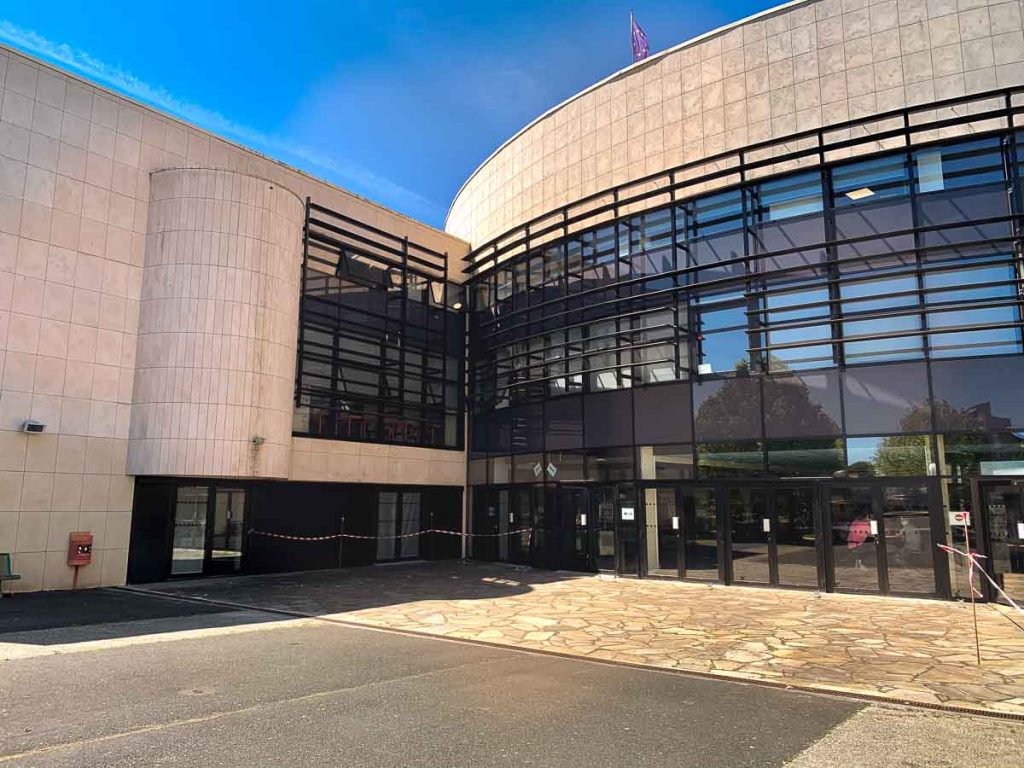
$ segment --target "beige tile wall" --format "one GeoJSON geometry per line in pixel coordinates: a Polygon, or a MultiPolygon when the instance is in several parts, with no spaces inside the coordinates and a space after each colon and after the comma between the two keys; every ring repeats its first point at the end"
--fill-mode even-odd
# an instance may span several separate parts
{"type": "MultiPolygon", "coordinates": [[[[181,243],[146,252],[147,231],[161,231],[160,215],[153,224],[150,200],[155,193],[157,211],[173,210],[153,172],[177,168],[219,169],[233,173],[195,176],[223,180],[234,174],[266,180],[390,232],[449,254],[455,263],[469,250],[465,242],[0,46],[0,552],[14,552],[14,569],[25,578],[12,586],[23,591],[69,587],[72,573],[65,563],[69,532],[88,529],[96,536],[93,564],[81,570],[81,585],[120,584],[125,579],[134,480],[127,468],[130,430],[143,444],[151,434],[162,438],[134,455],[132,471],[193,471],[198,474],[286,476],[287,441],[282,431],[285,332],[294,294],[276,296],[288,281],[276,269],[292,269],[302,254],[296,240],[291,261],[283,258],[284,240],[297,237],[292,225],[258,239],[263,263],[247,270],[204,239],[217,227],[183,222],[198,242],[193,252],[181,243]],[[259,339],[270,368],[262,379],[263,393],[245,405],[224,390],[205,389],[216,369],[205,357],[179,358],[155,377],[148,356],[167,362],[169,353],[199,355],[197,344],[164,349],[162,340],[139,345],[141,304],[146,303],[142,334],[185,340],[181,306],[164,310],[181,299],[193,299],[208,310],[213,330],[231,329],[228,387],[237,393],[230,376],[246,377],[267,366],[254,364],[259,339]],[[275,295],[236,302],[241,313],[227,320],[226,307],[191,283],[171,281],[173,271],[217,263],[221,281],[237,275],[239,286],[274,286],[275,295]],[[245,414],[231,429],[209,418],[209,407],[227,401],[245,414]],[[256,460],[238,450],[253,432],[268,438],[256,460]],[[46,423],[46,433],[30,436],[19,431],[29,417],[46,423]],[[137,347],[148,359],[136,399],[137,347]],[[150,255],[171,260],[152,271],[153,281],[143,275],[150,255]],[[243,318],[256,323],[271,318],[266,328],[242,328],[243,318]],[[154,292],[143,297],[144,282],[154,292]]],[[[267,196],[253,187],[247,192],[253,216],[292,218],[295,207],[284,194],[267,196]]],[[[432,452],[403,454],[406,474],[427,478],[439,465],[432,452]]],[[[219,202],[203,193],[192,195],[194,210],[210,211],[211,221],[225,216],[219,202]]],[[[205,280],[201,288],[222,290],[225,283],[205,280]]],[[[310,479],[300,458],[298,475],[310,479]]]]}
{"type": "Polygon", "coordinates": [[[464,452],[337,441],[295,438],[293,443],[291,480],[380,483],[392,484],[464,486],[466,479],[466,456],[464,452]]]}
{"type": "Polygon", "coordinates": [[[513,138],[476,172],[453,202],[445,229],[477,245],[529,219],[603,189],[730,149],[887,110],[1024,83],[1024,37],[1020,2],[999,0],[817,0],[791,5],[634,66],[599,87],[578,95],[513,138]]]}

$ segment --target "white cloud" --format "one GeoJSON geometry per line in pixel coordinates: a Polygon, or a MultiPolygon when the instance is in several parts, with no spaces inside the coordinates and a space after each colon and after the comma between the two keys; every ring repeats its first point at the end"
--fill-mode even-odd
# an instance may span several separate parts
{"type": "Polygon", "coordinates": [[[0,20],[0,40],[98,82],[124,94],[215,133],[277,158],[304,164],[307,170],[324,174],[393,206],[406,208],[421,215],[427,212],[435,213],[440,209],[438,205],[401,185],[379,175],[359,164],[336,158],[285,137],[269,134],[234,121],[218,112],[178,98],[163,87],[147,83],[119,66],[108,64],[83,51],[62,43],[55,43],[31,30],[23,29],[7,21],[0,20]]]}

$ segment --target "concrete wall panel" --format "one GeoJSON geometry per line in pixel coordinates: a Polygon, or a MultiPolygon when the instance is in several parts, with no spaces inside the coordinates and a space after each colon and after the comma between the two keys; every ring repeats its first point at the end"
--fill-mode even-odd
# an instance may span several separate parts
{"type": "Polygon", "coordinates": [[[295,194],[276,183],[229,171],[178,168],[153,173],[144,270],[128,462],[129,474],[285,478],[289,471],[304,206],[295,194]]]}

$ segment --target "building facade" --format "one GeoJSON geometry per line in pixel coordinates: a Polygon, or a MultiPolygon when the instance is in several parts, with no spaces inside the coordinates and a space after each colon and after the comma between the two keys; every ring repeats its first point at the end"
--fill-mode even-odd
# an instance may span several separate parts
{"type": "Polygon", "coordinates": [[[501,145],[458,191],[443,233],[12,51],[0,50],[0,548],[11,553],[22,591],[80,586],[458,556],[640,577],[944,598],[967,595],[965,572],[937,546],[973,547],[1008,593],[1024,598],[1024,420],[1021,294],[1024,208],[1024,31],[1020,3],[977,0],[799,0],[696,38],[628,67],[553,108],[501,145]],[[67,562],[69,536],[93,533],[93,561],[76,572],[67,562]]]}
{"type": "Polygon", "coordinates": [[[474,540],[475,556],[639,576],[944,598],[968,593],[964,573],[937,545],[977,547],[1009,594],[1022,596],[1024,559],[1024,412],[1021,334],[1021,99],[1024,53],[1019,2],[793,2],[638,63],[554,108],[500,147],[461,188],[446,226],[473,244],[469,258],[472,525],[477,532],[509,534],[474,540]],[[970,542],[951,515],[971,511],[970,542]]]}
{"type": "Polygon", "coordinates": [[[0,48],[0,552],[12,552],[15,590],[69,589],[77,575],[67,562],[71,532],[93,534],[92,562],[77,571],[78,587],[158,580],[178,575],[283,570],[415,557],[459,556],[459,541],[423,535],[366,548],[354,540],[303,541],[264,535],[335,536],[341,532],[382,536],[461,526],[465,462],[462,434],[462,317],[458,310],[464,242],[13,51],[0,48]],[[42,432],[25,432],[30,421],[42,432]]]}

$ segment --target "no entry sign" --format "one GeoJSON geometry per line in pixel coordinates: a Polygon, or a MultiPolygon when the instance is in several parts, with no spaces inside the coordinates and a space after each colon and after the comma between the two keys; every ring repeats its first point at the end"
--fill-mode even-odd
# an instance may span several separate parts
{"type": "Polygon", "coordinates": [[[970,526],[970,512],[966,510],[948,510],[948,521],[950,526],[970,526]]]}

